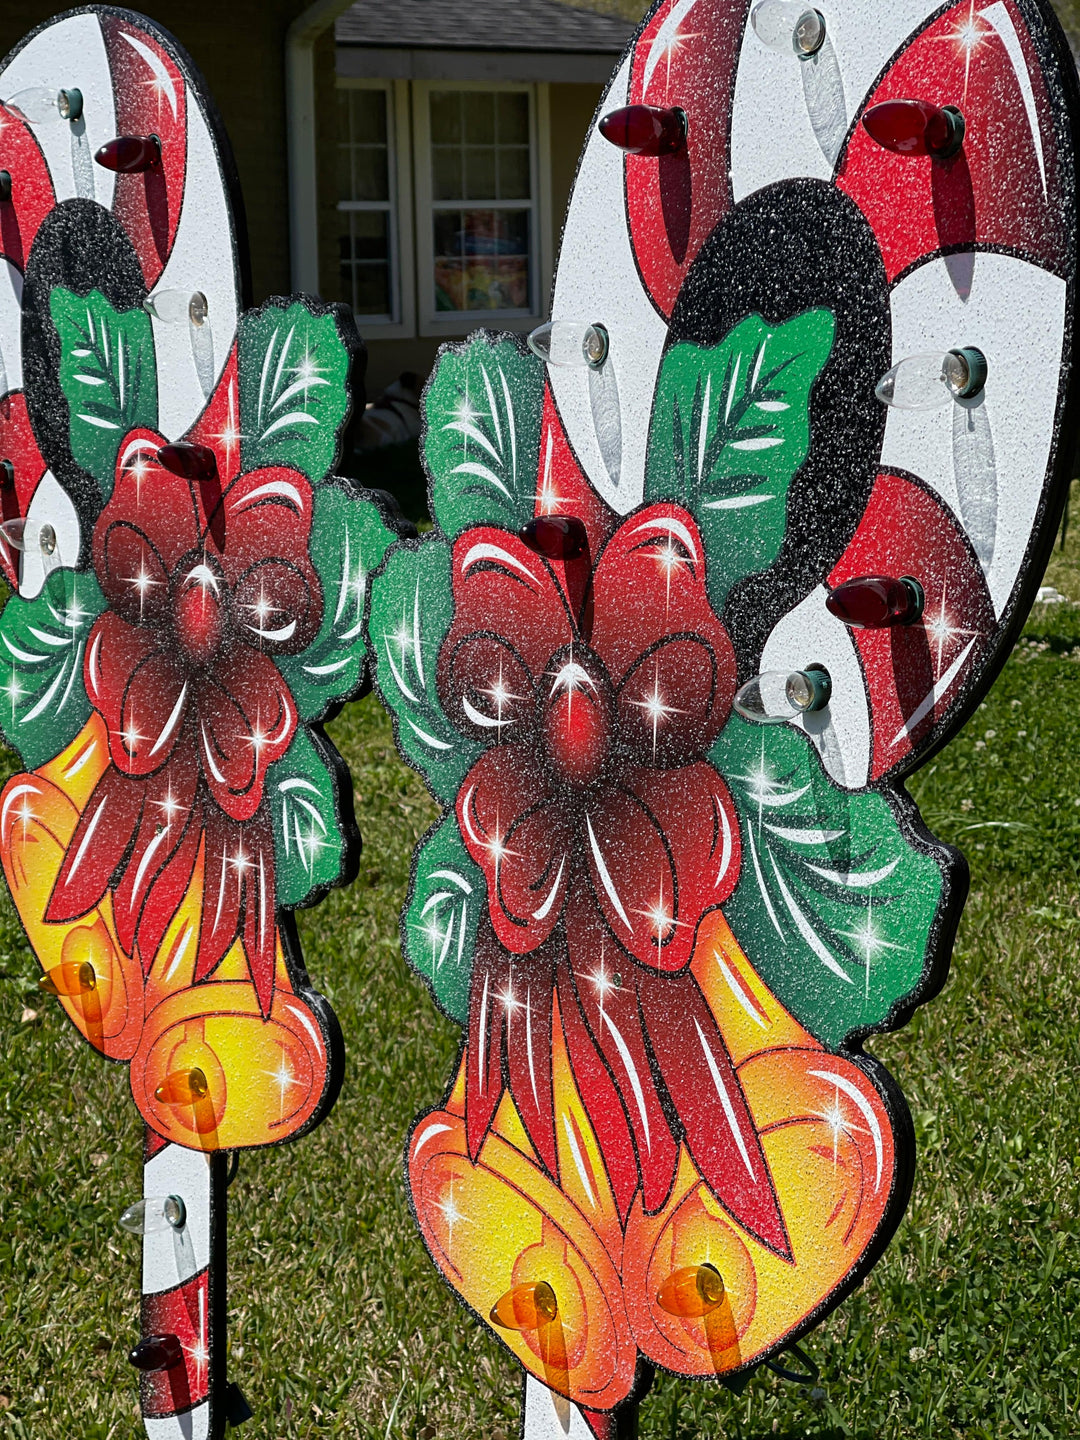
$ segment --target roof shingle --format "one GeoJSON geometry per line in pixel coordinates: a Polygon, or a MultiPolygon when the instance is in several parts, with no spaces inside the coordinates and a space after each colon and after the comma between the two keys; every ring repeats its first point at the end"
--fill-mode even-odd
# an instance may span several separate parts
{"type": "Polygon", "coordinates": [[[336,38],[338,45],[410,48],[562,51],[612,55],[621,53],[634,27],[620,17],[570,7],[555,0],[359,0],[336,21],[336,38]]]}

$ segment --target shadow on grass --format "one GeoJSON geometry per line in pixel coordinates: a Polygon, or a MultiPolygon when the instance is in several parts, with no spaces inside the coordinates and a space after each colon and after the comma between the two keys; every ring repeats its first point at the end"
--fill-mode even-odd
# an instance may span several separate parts
{"type": "Polygon", "coordinates": [[[419,444],[416,440],[368,451],[357,451],[342,461],[344,474],[364,487],[384,490],[393,495],[406,518],[416,523],[428,522],[429,518],[428,509],[427,482],[420,459],[419,444]]]}

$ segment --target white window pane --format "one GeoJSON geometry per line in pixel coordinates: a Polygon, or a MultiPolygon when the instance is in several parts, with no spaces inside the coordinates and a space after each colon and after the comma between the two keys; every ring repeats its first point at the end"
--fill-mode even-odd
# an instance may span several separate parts
{"type": "Polygon", "coordinates": [[[529,98],[527,94],[519,92],[502,92],[497,95],[497,140],[500,145],[522,144],[527,146],[529,142],[529,98]]]}
{"type": "Polygon", "coordinates": [[[433,196],[436,200],[459,200],[463,198],[463,168],[464,152],[460,146],[446,146],[435,144],[432,148],[432,174],[433,196]]]}
{"type": "Polygon", "coordinates": [[[393,311],[391,282],[390,247],[390,218],[388,212],[346,212],[339,215],[340,227],[339,237],[341,293],[358,315],[390,315],[393,311]]]}
{"type": "Polygon", "coordinates": [[[390,197],[389,134],[388,123],[388,93],[380,89],[341,88],[338,92],[337,121],[338,125],[337,166],[338,201],[388,201],[390,197]]]}

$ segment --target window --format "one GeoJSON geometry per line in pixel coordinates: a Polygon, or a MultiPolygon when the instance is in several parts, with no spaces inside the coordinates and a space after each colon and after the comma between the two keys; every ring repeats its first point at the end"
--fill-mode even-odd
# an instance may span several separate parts
{"type": "Polygon", "coordinates": [[[530,134],[530,98],[528,92],[437,90],[430,92],[431,173],[434,299],[436,313],[490,311],[528,313],[532,308],[533,191],[530,134]]]}
{"type": "Polygon", "coordinates": [[[422,334],[465,334],[479,324],[511,324],[519,318],[525,327],[539,315],[549,247],[544,233],[542,195],[549,184],[537,135],[547,133],[538,113],[547,100],[546,86],[495,84],[483,88],[449,82],[416,83],[413,87],[416,158],[418,301],[422,334]]]}
{"type": "Polygon", "coordinates": [[[338,126],[337,173],[340,294],[361,319],[394,324],[399,318],[396,218],[393,198],[395,177],[392,93],[389,88],[348,86],[337,89],[338,126]]]}
{"type": "Polygon", "coordinates": [[[552,270],[548,92],[546,84],[416,81],[341,77],[337,83],[333,205],[336,228],[333,248],[323,252],[325,291],[352,306],[362,332],[372,339],[466,334],[481,324],[528,331],[540,317],[552,270]]]}

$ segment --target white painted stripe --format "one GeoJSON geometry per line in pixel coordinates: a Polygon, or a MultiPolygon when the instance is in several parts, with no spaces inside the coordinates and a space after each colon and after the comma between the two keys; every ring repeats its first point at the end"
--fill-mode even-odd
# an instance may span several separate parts
{"type": "Polygon", "coordinates": [[[695,1018],[695,1026],[702,1049],[730,1129],[750,1178],[756,1180],[754,1169],[738,1124],[730,1097],[725,1086],[714,1056],[701,1029],[700,1023],[695,1018]]]}
{"type": "Polygon", "coordinates": [[[867,1122],[874,1142],[877,1172],[875,1183],[875,1191],[880,1187],[883,1167],[883,1142],[881,1129],[878,1120],[870,1103],[858,1088],[848,1078],[833,1072],[810,1071],[809,1074],[835,1085],[847,1095],[856,1105],[867,1122]]]}

